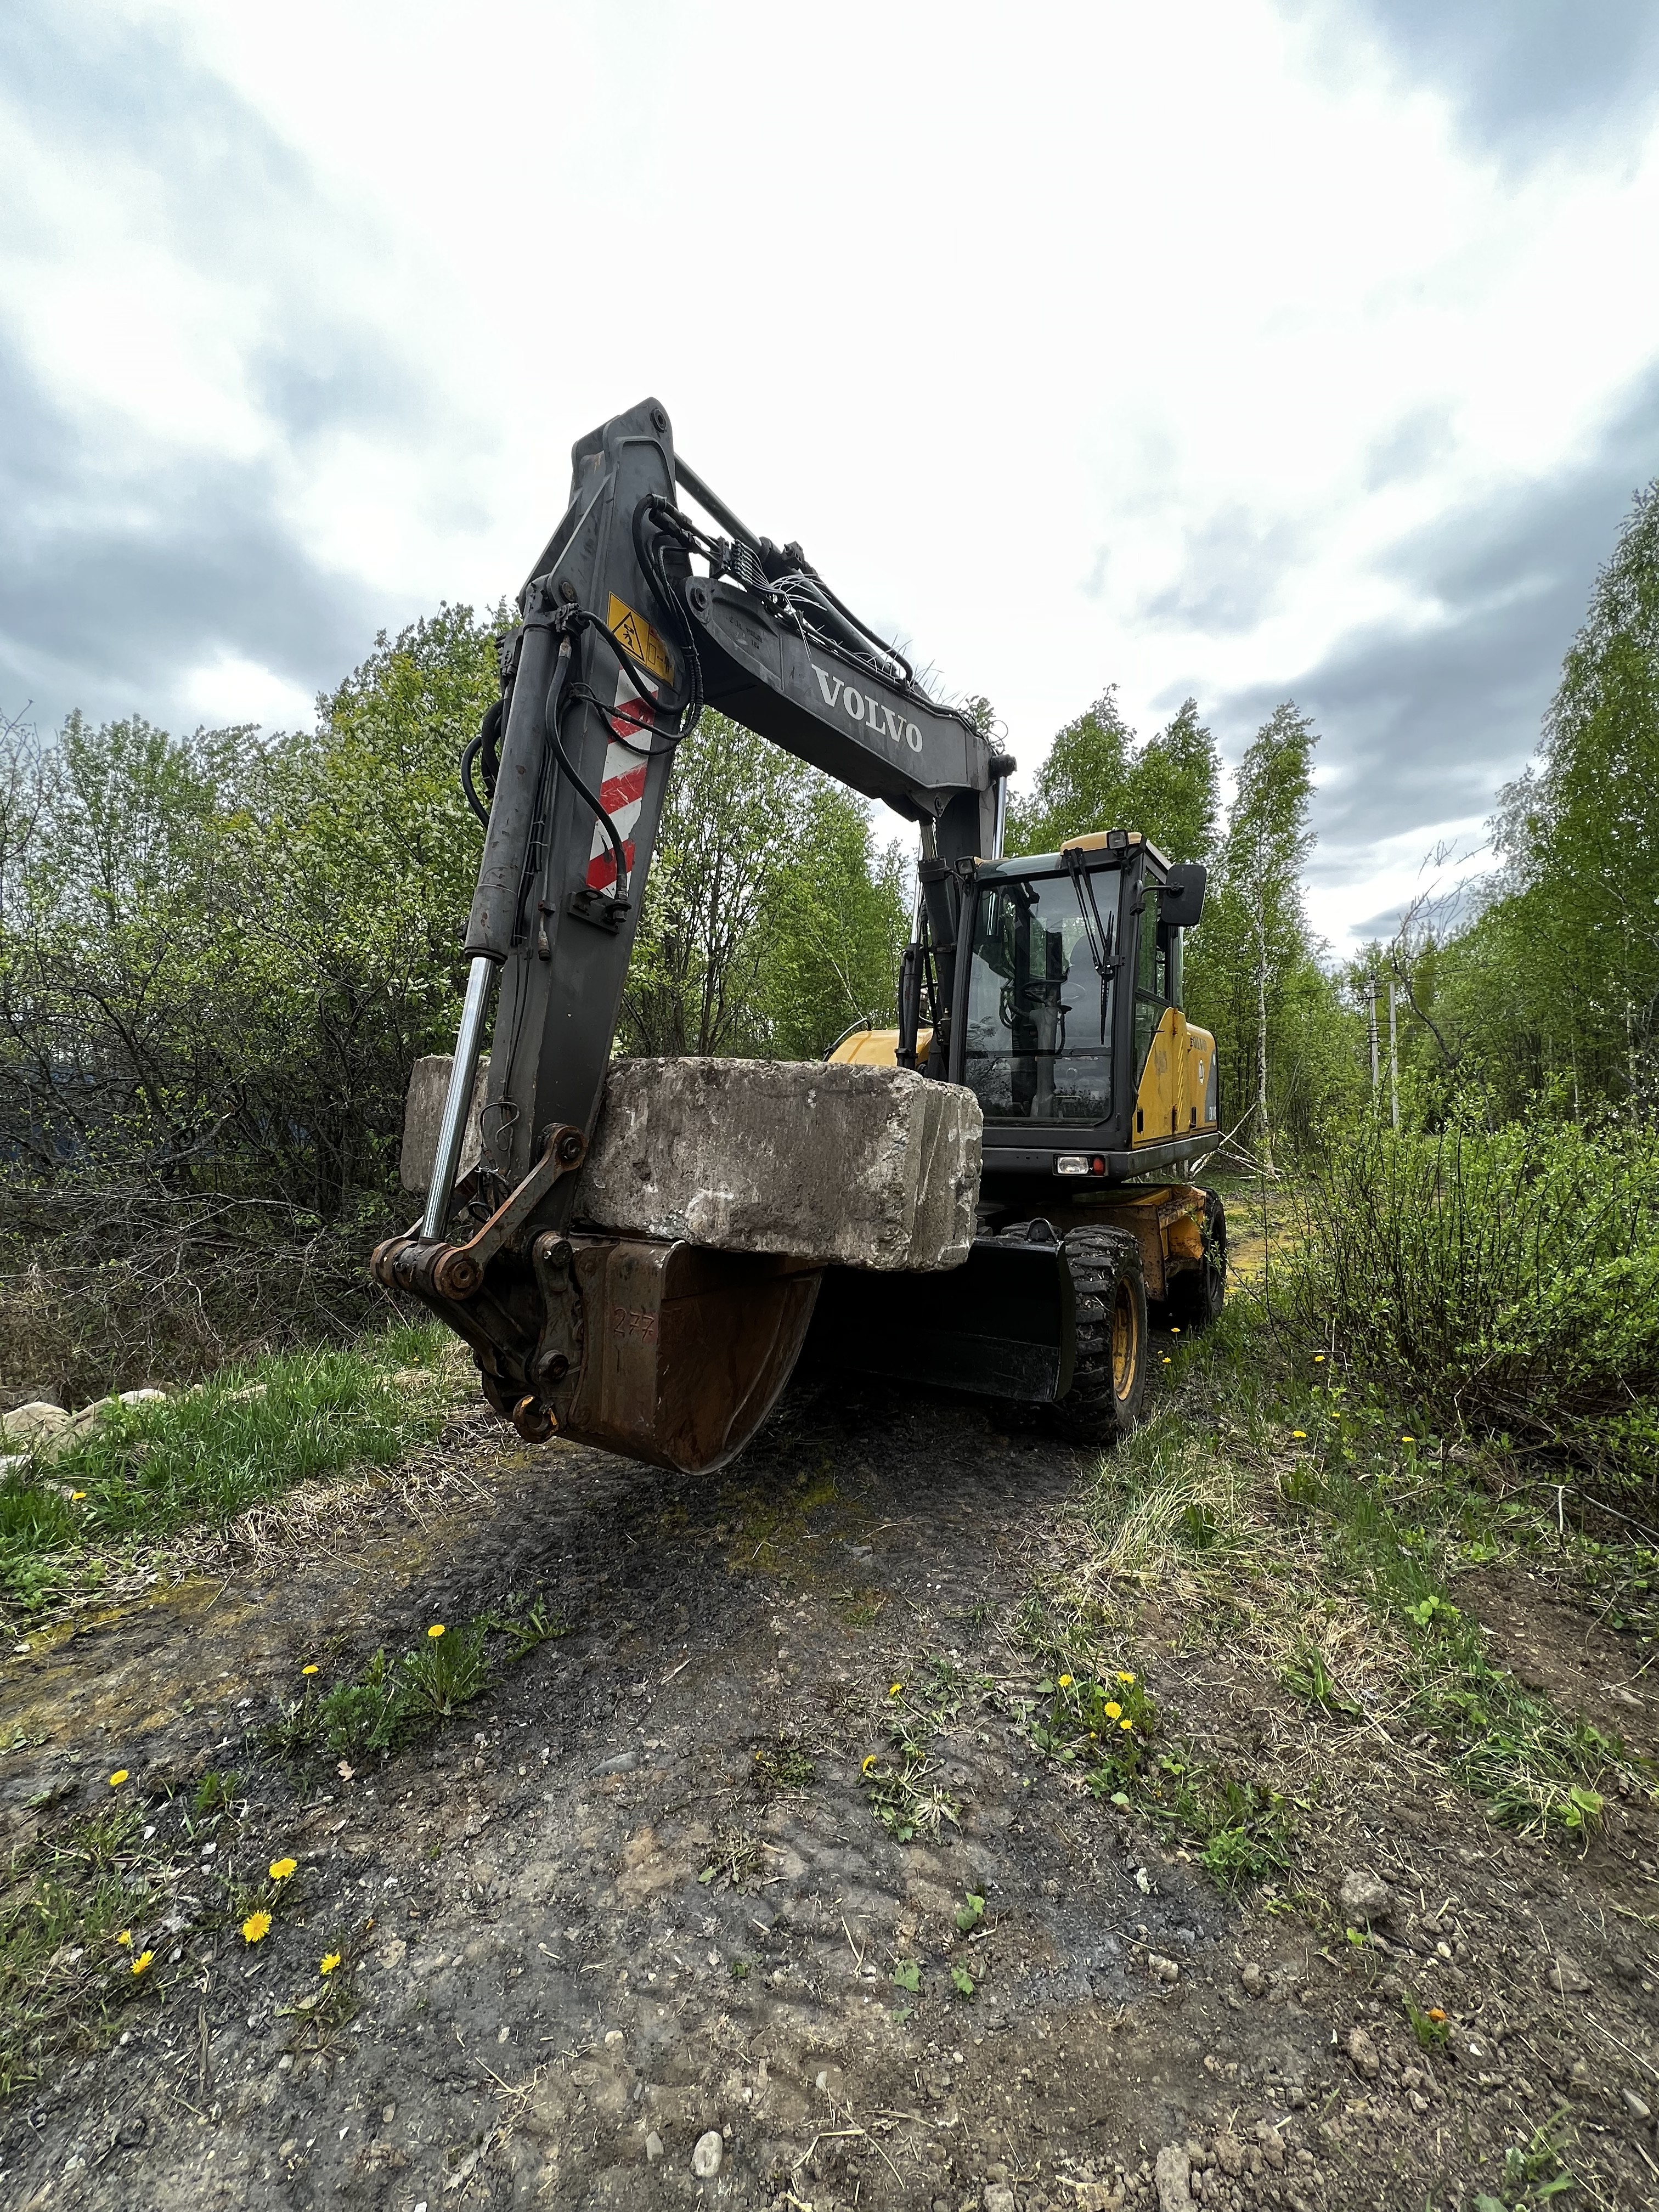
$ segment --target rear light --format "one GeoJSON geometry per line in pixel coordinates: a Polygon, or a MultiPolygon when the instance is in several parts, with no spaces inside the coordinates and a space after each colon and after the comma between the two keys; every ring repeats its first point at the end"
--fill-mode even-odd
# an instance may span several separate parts
{"type": "Polygon", "coordinates": [[[1096,1175],[1103,1175],[1106,1170],[1106,1161],[1103,1156],[1094,1156],[1091,1162],[1091,1172],[1096,1175]]]}
{"type": "Polygon", "coordinates": [[[1074,1155],[1060,1155],[1055,1158],[1055,1173],[1063,1176],[1086,1176],[1090,1171],[1090,1164],[1086,1156],[1074,1155]]]}

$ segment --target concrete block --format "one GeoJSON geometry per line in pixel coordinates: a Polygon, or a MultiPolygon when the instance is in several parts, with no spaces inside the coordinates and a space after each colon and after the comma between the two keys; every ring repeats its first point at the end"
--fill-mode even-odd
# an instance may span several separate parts
{"type": "MultiPolygon", "coordinates": [[[[838,1064],[687,1059],[613,1060],[593,1144],[576,1184],[574,1220],[621,1235],[682,1240],[711,1249],[789,1255],[878,1270],[951,1268],[965,1261],[973,1235],[980,1176],[981,1113],[971,1092],[902,1070],[838,1064]]],[[[435,1055],[417,1061],[410,1090],[400,1163],[403,1187],[421,1194],[428,1187],[451,1062],[435,1055]]],[[[480,1158],[477,1123],[488,1063],[482,1066],[461,1162],[464,1173],[480,1158]]]]}
{"type": "Polygon", "coordinates": [[[904,1070],[835,1064],[687,1059],[613,1061],[597,1131],[575,1192],[574,1218],[620,1234],[677,1239],[720,1249],[798,1256],[876,1270],[951,1268],[965,1261],[973,1235],[980,1170],[981,1112],[971,1092],[904,1070]]]}
{"type": "MultiPolygon", "coordinates": [[[[407,1096],[399,1163],[399,1182],[404,1190],[423,1196],[429,1187],[452,1064],[451,1055],[428,1055],[416,1060],[407,1096]]],[[[457,1176],[470,1172],[482,1157],[479,1118],[484,1100],[489,1056],[482,1054],[457,1176]]]]}

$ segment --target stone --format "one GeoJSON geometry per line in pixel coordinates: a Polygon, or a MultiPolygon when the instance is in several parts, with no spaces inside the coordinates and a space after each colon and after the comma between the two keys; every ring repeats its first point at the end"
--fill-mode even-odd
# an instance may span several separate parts
{"type": "Polygon", "coordinates": [[[1017,2212],[1017,2201],[1012,2189],[1006,2183],[988,2183],[981,2195],[982,2212],[1017,2212]]]}
{"type": "Polygon", "coordinates": [[[654,2164],[662,2159],[665,2154],[665,2147],[659,2135],[653,2130],[647,2135],[645,2144],[646,2156],[649,2164],[654,2164]]]}
{"type": "Polygon", "coordinates": [[[1276,2171],[1283,2171],[1285,2157],[1282,2137],[1270,2123],[1265,2121],[1258,2124],[1256,2134],[1261,2154],[1267,2165],[1276,2171]]]}
{"type": "Polygon", "coordinates": [[[694,2176],[700,2179],[711,2179],[718,2176],[723,2161],[724,2145],[720,2131],[711,2128],[701,2136],[693,2149],[691,2163],[694,2176]]]}
{"type": "MultiPolygon", "coordinates": [[[[398,1176],[404,1190],[423,1196],[429,1186],[452,1065],[452,1055],[425,1055],[415,1062],[406,1097],[398,1176]]],[[[483,1103],[489,1065],[489,1055],[481,1056],[457,1173],[458,1178],[478,1164],[482,1155],[479,1120],[483,1103]]]]}
{"type": "Polygon", "coordinates": [[[1647,2123],[1650,2118],[1650,2110],[1644,2100],[1636,2091],[1626,2087],[1621,2093],[1626,2107],[1638,2122],[1647,2123]]]}
{"type": "Polygon", "coordinates": [[[1551,1988],[1562,1996],[1589,1993],[1593,1985],[1590,1978],[1576,1960],[1565,1953],[1558,1953],[1552,1961],[1547,1977],[1551,1988]]]}
{"type": "Polygon", "coordinates": [[[971,1092],[904,1070],[834,1064],[688,1059],[613,1061],[592,1150],[577,1181],[574,1218],[615,1233],[678,1240],[720,1249],[787,1255],[877,1270],[949,1268],[964,1261],[973,1238],[980,1168],[981,1113],[971,1092]]]}
{"type": "Polygon", "coordinates": [[[1181,1972],[1178,1963],[1166,1957],[1148,1952],[1148,1970],[1155,1978],[1167,1985],[1172,1986],[1179,1982],[1181,1972]]]}
{"type": "Polygon", "coordinates": [[[1240,1975],[1241,1983],[1247,1994],[1254,1997],[1258,1997],[1264,1994],[1267,1985],[1267,1979],[1261,1966],[1256,1961],[1249,1961],[1242,1967],[1240,1975]]]}
{"type": "Polygon", "coordinates": [[[1339,1893],[1339,1905],[1345,1917],[1353,1924],[1386,1922],[1391,1917],[1395,1904],[1395,1893],[1385,1881],[1369,1869],[1357,1869],[1345,1872],[1339,1893]]]}
{"type": "MultiPolygon", "coordinates": [[[[589,1155],[578,1176],[572,1214],[576,1224],[616,1234],[885,1270],[954,1268],[966,1259],[975,1228],[982,1116],[972,1092],[905,1070],[817,1061],[796,1063],[687,1058],[613,1060],[589,1155]]],[[[450,1069],[445,1055],[417,1060],[407,1096],[399,1173],[404,1188],[422,1194],[429,1182],[450,1069]]],[[[482,1064],[459,1172],[478,1164],[485,1065],[482,1064]]]]}
{"type": "Polygon", "coordinates": [[[64,1407],[48,1401],[29,1401],[0,1416],[0,1441],[28,1449],[47,1442],[69,1426],[73,1417],[64,1407]]]}
{"type": "Polygon", "coordinates": [[[1357,2025],[1349,2031],[1345,2044],[1346,2053],[1357,2072],[1365,2080],[1376,2080],[1380,2069],[1380,2061],[1375,2043],[1364,2027],[1357,2025]]]}
{"type": "Polygon", "coordinates": [[[1159,2212],[1190,2212],[1194,2203],[1190,2187],[1191,2161],[1184,2148],[1178,2144],[1164,2146],[1156,2155],[1153,2177],[1159,2212]]]}
{"type": "Polygon", "coordinates": [[[1244,2147],[1231,2131],[1221,2130],[1215,2136],[1215,2155],[1218,2165],[1228,2176],[1236,2179],[1243,2173],[1245,2160],[1244,2147]]]}

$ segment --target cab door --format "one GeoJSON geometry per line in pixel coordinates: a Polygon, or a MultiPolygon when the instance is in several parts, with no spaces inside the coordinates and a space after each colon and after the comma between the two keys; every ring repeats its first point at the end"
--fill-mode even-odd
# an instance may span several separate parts
{"type": "Polygon", "coordinates": [[[1147,878],[1143,881],[1134,976],[1133,1060],[1136,1072],[1136,1098],[1131,1149],[1165,1143],[1189,1127],[1193,1101],[1188,1098],[1190,1054],[1185,1016],[1180,1004],[1181,932],[1169,928],[1161,918],[1162,886],[1147,878]]]}

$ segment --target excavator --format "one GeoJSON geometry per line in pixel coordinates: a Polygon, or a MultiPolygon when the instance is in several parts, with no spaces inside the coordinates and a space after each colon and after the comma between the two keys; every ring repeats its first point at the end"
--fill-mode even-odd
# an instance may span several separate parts
{"type": "Polygon", "coordinates": [[[720,1465],[748,1442],[800,1359],[1034,1409],[1074,1442],[1108,1444],[1134,1425],[1147,1388],[1149,1299],[1176,1325],[1201,1326],[1219,1314],[1226,1284],[1226,1220],[1219,1196],[1188,1179],[1219,1140],[1215,1041],[1182,1012],[1182,939],[1204,909],[1205,869],[1170,861],[1139,831],[1111,826],[1018,859],[1002,853],[1011,759],[975,714],[933,696],[902,652],[852,613],[795,544],[756,535],[677,453],[666,410],[647,398],[575,444],[570,501],[518,598],[519,623],[500,643],[501,693],[461,760],[463,793],[484,824],[484,846],[464,942],[466,987],[421,1221],[375,1248],[375,1278],[429,1308],[471,1346],[486,1399],[532,1441],[557,1433],[690,1473],[720,1465]],[[604,1097],[626,973],[674,759],[711,708],[917,826],[917,927],[899,967],[896,1029],[855,1028],[830,1057],[966,1087],[982,1113],[981,1168],[970,1248],[958,1267],[885,1272],[605,1231],[580,1219],[575,1194],[604,1097]],[[475,1112],[480,1158],[463,1174],[463,1151],[475,1112]],[[474,1099],[489,1032],[482,1110],[474,1099]]]}

